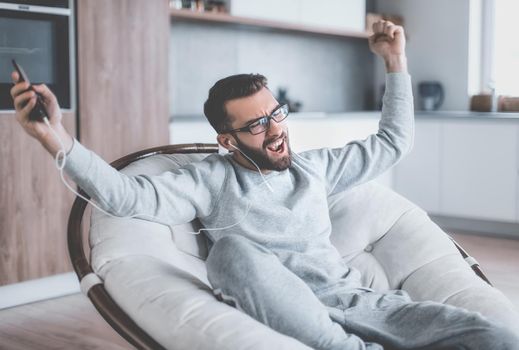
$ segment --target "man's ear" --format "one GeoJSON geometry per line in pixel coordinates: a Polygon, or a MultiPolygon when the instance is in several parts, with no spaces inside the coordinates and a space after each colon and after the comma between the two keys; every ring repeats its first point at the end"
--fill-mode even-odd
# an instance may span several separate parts
{"type": "Polygon", "coordinates": [[[232,141],[229,134],[218,134],[217,137],[217,141],[220,146],[228,150],[229,151],[233,151],[232,146],[231,148],[230,144],[232,141]]]}

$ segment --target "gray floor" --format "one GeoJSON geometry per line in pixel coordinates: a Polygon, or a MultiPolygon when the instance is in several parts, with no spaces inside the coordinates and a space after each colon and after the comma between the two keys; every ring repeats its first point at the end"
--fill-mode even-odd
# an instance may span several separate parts
{"type": "Polygon", "coordinates": [[[452,236],[470,255],[476,258],[485,274],[490,280],[494,286],[503,292],[515,305],[519,310],[519,240],[511,239],[495,239],[484,236],[480,236],[458,233],[452,234],[452,236]]]}

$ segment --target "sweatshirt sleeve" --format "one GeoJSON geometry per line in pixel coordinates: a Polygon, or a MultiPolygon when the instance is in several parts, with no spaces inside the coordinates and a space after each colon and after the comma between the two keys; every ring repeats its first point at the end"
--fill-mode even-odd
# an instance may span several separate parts
{"type": "Polygon", "coordinates": [[[377,133],[369,136],[364,140],[358,140],[347,143],[344,147],[331,149],[327,148],[305,152],[301,156],[312,161],[317,166],[317,170],[324,176],[329,195],[343,191],[354,186],[368,181],[381,174],[395,164],[412,149],[414,138],[414,112],[411,80],[408,73],[387,73],[386,78],[386,89],[383,99],[382,115],[377,133]]]}
{"type": "Polygon", "coordinates": [[[74,144],[67,157],[64,169],[67,174],[76,183],[104,210],[116,216],[124,217],[131,216],[168,225],[175,225],[189,222],[195,218],[209,216],[215,204],[225,178],[226,167],[214,157],[208,157],[208,161],[192,163],[180,168],[152,176],[143,175],[129,176],[118,171],[103,160],[93,152],[87,149],[75,139],[74,144]]]}

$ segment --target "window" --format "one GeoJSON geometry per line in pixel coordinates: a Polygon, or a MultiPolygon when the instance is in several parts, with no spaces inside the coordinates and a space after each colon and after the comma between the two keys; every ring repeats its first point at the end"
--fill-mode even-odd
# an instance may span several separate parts
{"type": "Polygon", "coordinates": [[[493,71],[497,91],[501,94],[519,96],[519,41],[517,35],[517,27],[516,22],[519,11],[519,1],[515,0],[494,0],[495,11],[494,12],[494,31],[493,35],[494,47],[493,71]]]}
{"type": "Polygon", "coordinates": [[[491,86],[495,86],[497,93],[501,95],[510,95],[519,96],[519,42],[517,35],[516,17],[519,12],[519,1],[515,0],[483,0],[480,8],[482,12],[481,21],[482,24],[481,29],[481,82],[480,90],[488,91],[491,86]]]}

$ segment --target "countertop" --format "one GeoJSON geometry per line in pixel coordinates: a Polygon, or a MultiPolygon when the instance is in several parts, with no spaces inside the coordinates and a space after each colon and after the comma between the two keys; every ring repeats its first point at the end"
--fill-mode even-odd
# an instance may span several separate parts
{"type": "Polygon", "coordinates": [[[463,111],[415,111],[415,118],[436,118],[440,119],[445,118],[461,118],[482,119],[486,120],[497,119],[515,119],[519,120],[519,112],[499,112],[495,113],[491,112],[485,112],[463,111]]]}
{"type": "MultiPolygon", "coordinates": [[[[415,111],[415,119],[461,119],[484,120],[519,120],[519,113],[513,112],[504,113],[504,112],[497,113],[485,112],[461,111],[415,111]]],[[[348,118],[360,119],[371,118],[380,118],[380,111],[350,111],[346,112],[336,112],[332,113],[318,112],[305,112],[291,113],[290,115],[291,119],[304,120],[348,118]]],[[[170,116],[170,122],[194,122],[207,121],[204,115],[195,115],[170,116]]]]}

